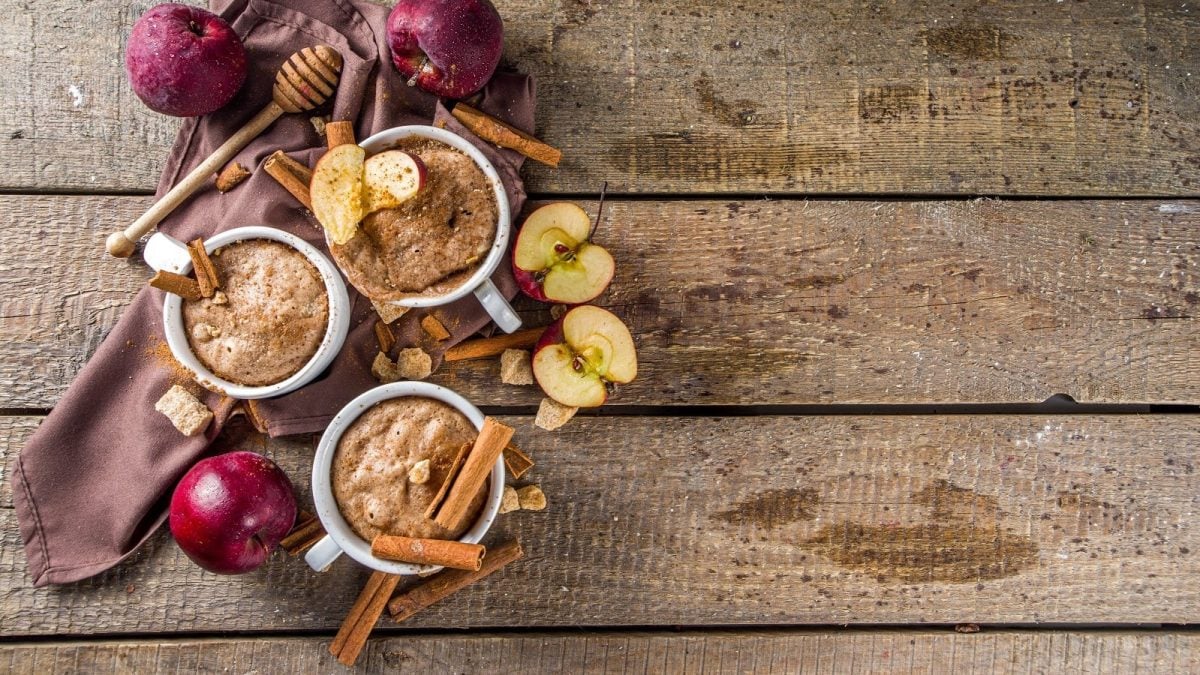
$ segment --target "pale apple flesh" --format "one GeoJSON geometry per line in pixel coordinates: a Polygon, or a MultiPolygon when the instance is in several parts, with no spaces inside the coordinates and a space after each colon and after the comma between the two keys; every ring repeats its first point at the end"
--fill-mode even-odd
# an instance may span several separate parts
{"type": "Polygon", "coordinates": [[[310,196],[313,212],[317,219],[335,244],[343,245],[356,235],[358,224],[365,215],[363,180],[365,160],[365,150],[354,144],[344,144],[332,148],[321,157],[314,170],[310,186],[310,196]]]}
{"type": "Polygon", "coordinates": [[[620,319],[606,310],[585,304],[571,310],[545,332],[535,350],[532,365],[535,377],[546,394],[563,405],[579,407],[595,407],[603,404],[607,399],[610,383],[628,383],[637,376],[636,350],[630,331],[620,319]]]}
{"type": "Polygon", "coordinates": [[[370,213],[380,210],[397,207],[418,193],[426,183],[427,173],[425,165],[417,156],[398,150],[388,150],[367,158],[364,165],[363,181],[365,190],[365,212],[370,213]]]}
{"type": "Polygon", "coordinates": [[[578,205],[563,202],[547,205],[536,210],[525,220],[514,246],[513,259],[514,275],[522,291],[540,301],[567,304],[577,304],[587,302],[597,297],[607,288],[615,273],[615,261],[605,249],[589,241],[591,226],[590,218],[578,205]]]}
{"type": "Polygon", "coordinates": [[[573,259],[557,263],[547,271],[542,282],[543,293],[550,301],[566,304],[579,304],[593,299],[608,286],[615,273],[615,262],[611,255],[602,247],[584,242],[577,248],[573,259]]]}

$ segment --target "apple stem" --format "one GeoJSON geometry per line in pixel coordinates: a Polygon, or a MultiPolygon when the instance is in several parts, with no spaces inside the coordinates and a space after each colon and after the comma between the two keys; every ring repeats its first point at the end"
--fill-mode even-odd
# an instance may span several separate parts
{"type": "Polygon", "coordinates": [[[602,186],[597,212],[596,218],[589,234],[589,239],[591,239],[600,224],[607,190],[607,181],[605,181],[602,186]]]}

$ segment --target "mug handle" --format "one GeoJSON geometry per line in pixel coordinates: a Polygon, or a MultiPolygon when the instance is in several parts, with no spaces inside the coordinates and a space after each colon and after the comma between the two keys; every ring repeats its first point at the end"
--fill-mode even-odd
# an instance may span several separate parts
{"type": "Polygon", "coordinates": [[[331,536],[327,535],[311,547],[305,556],[306,563],[314,570],[318,572],[322,572],[330,566],[343,552],[331,536]]]}
{"type": "Polygon", "coordinates": [[[143,257],[146,263],[155,271],[165,271],[180,273],[183,268],[191,262],[186,245],[174,238],[162,232],[157,232],[147,242],[143,251],[143,257]]]}
{"type": "Polygon", "coordinates": [[[476,297],[485,310],[502,330],[506,333],[512,333],[522,326],[522,321],[489,277],[473,290],[476,297]]]}

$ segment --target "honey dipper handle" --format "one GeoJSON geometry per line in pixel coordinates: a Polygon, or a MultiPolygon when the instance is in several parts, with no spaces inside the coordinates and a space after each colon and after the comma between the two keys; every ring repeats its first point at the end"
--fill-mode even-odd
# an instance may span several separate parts
{"type": "Polygon", "coordinates": [[[128,257],[133,253],[136,242],[149,232],[181,203],[206,182],[247,144],[280,116],[285,111],[273,101],[225,142],[211,155],[195,168],[160,199],[145,213],[124,230],[112,233],[106,240],[107,252],[116,257],[128,257]]]}

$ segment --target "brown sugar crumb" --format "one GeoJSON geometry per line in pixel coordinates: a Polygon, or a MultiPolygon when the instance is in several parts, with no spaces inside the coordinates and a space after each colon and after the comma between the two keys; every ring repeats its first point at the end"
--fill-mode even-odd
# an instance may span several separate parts
{"type": "Polygon", "coordinates": [[[565,406],[548,397],[542,400],[535,419],[535,426],[550,431],[556,430],[567,423],[578,411],[577,407],[565,406]]]}
{"type": "Polygon", "coordinates": [[[422,349],[413,347],[401,350],[397,360],[397,369],[403,379],[421,380],[427,378],[432,372],[432,357],[422,349]]]}
{"type": "Polygon", "coordinates": [[[398,374],[395,362],[390,359],[385,352],[379,352],[372,363],[371,370],[372,375],[379,381],[385,384],[395,382],[402,379],[398,374]]]}
{"type": "Polygon", "coordinates": [[[213,419],[213,413],[198,399],[182,387],[174,384],[155,404],[155,410],[166,416],[177,430],[186,436],[193,436],[204,430],[213,419]]]}
{"type": "Polygon", "coordinates": [[[500,515],[520,510],[521,507],[517,490],[511,486],[505,485],[499,510],[500,515]]]}
{"type": "Polygon", "coordinates": [[[433,315],[429,314],[422,318],[420,323],[424,331],[437,341],[443,341],[449,339],[451,335],[444,325],[433,315]]]}
{"type": "Polygon", "coordinates": [[[409,482],[419,485],[427,483],[430,477],[430,459],[425,459],[416,463],[410,470],[407,475],[409,482]]]}
{"type": "Polygon", "coordinates": [[[528,351],[512,349],[506,349],[501,355],[501,363],[500,374],[502,383],[514,385],[534,385],[534,377],[531,365],[531,355],[528,351]]]}
{"type": "Polygon", "coordinates": [[[547,505],[546,497],[543,491],[536,485],[529,485],[516,490],[517,496],[521,510],[539,511],[544,510],[547,505]]]}
{"type": "Polygon", "coordinates": [[[232,162],[224,167],[224,168],[215,178],[215,184],[218,191],[224,193],[231,190],[251,175],[250,171],[238,162],[232,162]]]}
{"type": "Polygon", "coordinates": [[[381,383],[389,383],[404,380],[419,380],[424,379],[432,373],[432,359],[430,355],[419,348],[402,349],[396,361],[392,361],[385,352],[379,352],[372,363],[371,372],[381,383]]]}

